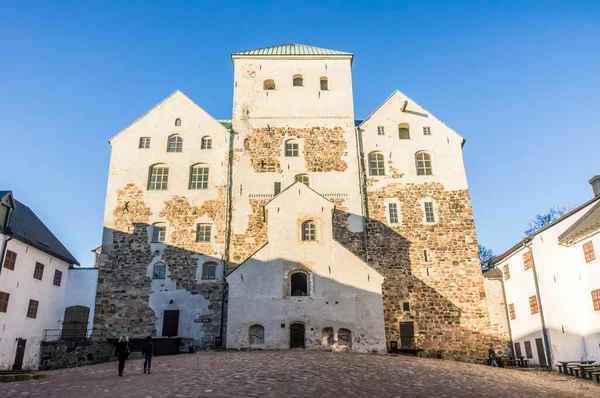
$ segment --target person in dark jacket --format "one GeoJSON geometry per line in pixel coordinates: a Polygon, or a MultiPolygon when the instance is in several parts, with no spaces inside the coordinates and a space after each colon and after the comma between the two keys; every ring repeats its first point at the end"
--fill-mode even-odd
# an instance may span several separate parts
{"type": "Polygon", "coordinates": [[[123,372],[126,361],[131,351],[129,343],[129,339],[127,335],[123,335],[119,340],[116,346],[115,351],[115,355],[118,359],[119,365],[118,363],[118,368],[119,376],[123,377],[123,372]]]}
{"type": "Polygon", "coordinates": [[[145,359],[144,364],[144,373],[146,373],[150,374],[151,370],[151,366],[152,360],[154,353],[154,345],[152,341],[152,337],[151,336],[147,336],[145,341],[142,347],[142,355],[143,353],[145,359]]]}
{"type": "Polygon", "coordinates": [[[494,367],[498,367],[496,360],[496,353],[492,343],[490,345],[488,351],[488,358],[490,366],[494,367]]]}

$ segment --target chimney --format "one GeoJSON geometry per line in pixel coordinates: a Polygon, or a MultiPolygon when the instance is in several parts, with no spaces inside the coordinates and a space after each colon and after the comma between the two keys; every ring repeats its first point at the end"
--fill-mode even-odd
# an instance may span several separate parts
{"type": "Polygon", "coordinates": [[[589,182],[593,189],[594,196],[600,196],[600,175],[595,175],[595,176],[591,178],[589,182]]]}

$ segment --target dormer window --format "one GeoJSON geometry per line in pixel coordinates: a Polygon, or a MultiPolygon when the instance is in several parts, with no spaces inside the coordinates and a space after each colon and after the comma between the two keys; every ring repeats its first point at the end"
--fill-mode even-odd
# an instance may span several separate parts
{"type": "Polygon", "coordinates": [[[266,90],[275,90],[276,88],[276,86],[274,80],[270,79],[268,79],[263,82],[263,89],[266,90]]]}
{"type": "Polygon", "coordinates": [[[320,89],[324,91],[328,91],[328,78],[326,77],[321,77],[320,80],[320,89]]]}
{"type": "Polygon", "coordinates": [[[303,79],[302,75],[298,74],[293,76],[293,86],[295,86],[299,87],[303,86],[303,79]]]}
{"type": "Polygon", "coordinates": [[[176,118],[178,119],[175,119],[175,126],[181,126],[181,122],[182,123],[180,118],[176,118]]]}

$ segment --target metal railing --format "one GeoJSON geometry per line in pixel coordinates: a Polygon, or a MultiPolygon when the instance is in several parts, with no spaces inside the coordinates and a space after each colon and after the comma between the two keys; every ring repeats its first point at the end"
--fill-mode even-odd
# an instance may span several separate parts
{"type": "Polygon", "coordinates": [[[97,328],[92,329],[45,329],[44,332],[42,341],[49,342],[63,340],[67,339],[72,340],[80,340],[103,341],[117,338],[117,337],[105,329],[97,328]]]}

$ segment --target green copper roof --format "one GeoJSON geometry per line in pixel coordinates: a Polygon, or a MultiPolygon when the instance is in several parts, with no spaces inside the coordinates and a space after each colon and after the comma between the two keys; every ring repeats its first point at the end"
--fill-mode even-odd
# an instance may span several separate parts
{"type": "Polygon", "coordinates": [[[218,122],[224,126],[225,128],[230,129],[232,128],[232,120],[228,119],[220,119],[216,121],[218,122]]]}
{"type": "Polygon", "coordinates": [[[231,55],[352,55],[351,53],[305,45],[292,43],[255,49],[234,53],[231,55]]]}

